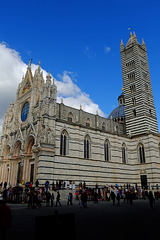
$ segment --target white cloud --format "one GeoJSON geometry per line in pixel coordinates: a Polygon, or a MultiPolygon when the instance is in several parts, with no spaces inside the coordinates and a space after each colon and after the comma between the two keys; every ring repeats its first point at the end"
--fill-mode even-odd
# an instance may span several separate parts
{"type": "Polygon", "coordinates": [[[105,46],[105,53],[109,53],[111,51],[111,47],[107,46],[105,46]]]}
{"type": "Polygon", "coordinates": [[[87,56],[87,58],[91,58],[96,56],[96,53],[88,46],[87,45],[83,51],[83,54],[87,56]]]}
{"type": "MultiPolygon", "coordinates": [[[[0,100],[0,136],[1,134],[3,118],[4,114],[9,106],[9,105],[12,100],[15,101],[16,92],[18,85],[21,81],[23,76],[26,72],[27,66],[22,60],[18,52],[8,47],[6,43],[2,42],[4,43],[0,43],[0,100]]],[[[76,84],[75,74],[71,72],[64,71],[63,74],[60,74],[57,76],[56,83],[58,91],[57,101],[60,102],[60,99],[63,98],[66,105],[74,107],[79,109],[81,104],[83,109],[83,110],[95,114],[98,109],[99,115],[104,116],[106,115],[102,112],[97,104],[93,103],[88,94],[84,93],[76,84]]],[[[33,74],[38,65],[32,64],[32,68],[33,74]]],[[[46,77],[47,73],[44,69],[43,74],[44,78],[46,77]]]]}

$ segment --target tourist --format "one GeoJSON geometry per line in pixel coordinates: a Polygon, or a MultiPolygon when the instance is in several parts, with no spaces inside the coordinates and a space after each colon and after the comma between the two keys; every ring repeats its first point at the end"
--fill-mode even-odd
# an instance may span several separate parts
{"type": "Polygon", "coordinates": [[[150,206],[153,211],[153,207],[154,197],[152,191],[150,191],[148,197],[150,206]]]}
{"type": "Polygon", "coordinates": [[[51,207],[53,207],[54,203],[54,193],[52,193],[51,198],[51,207]]]}
{"type": "Polygon", "coordinates": [[[46,194],[46,207],[49,207],[50,199],[51,199],[51,195],[49,191],[47,191],[46,194]]]}
{"type": "Polygon", "coordinates": [[[71,205],[73,205],[72,201],[73,197],[73,194],[70,192],[68,195],[68,199],[67,206],[70,204],[71,205]]]}
{"type": "Polygon", "coordinates": [[[117,193],[117,206],[120,206],[120,195],[121,194],[117,193]]]}
{"type": "Polygon", "coordinates": [[[113,206],[115,206],[115,194],[112,190],[111,193],[111,198],[113,202],[113,206]]]}
{"type": "Polygon", "coordinates": [[[58,190],[57,194],[56,203],[56,208],[58,203],[61,207],[60,198],[60,194],[58,190]]]}

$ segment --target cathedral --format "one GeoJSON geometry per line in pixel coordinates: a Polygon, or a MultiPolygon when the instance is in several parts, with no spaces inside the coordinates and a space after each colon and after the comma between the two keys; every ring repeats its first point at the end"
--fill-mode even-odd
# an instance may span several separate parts
{"type": "Polygon", "coordinates": [[[15,103],[11,103],[4,116],[4,120],[2,134],[0,144],[0,182],[5,182],[9,185],[15,186],[23,181],[35,183],[38,179],[40,186],[44,186],[45,182],[55,183],[60,183],[65,187],[70,184],[78,184],[84,181],[88,187],[111,185],[117,185],[121,186],[128,184],[132,185],[136,184],[142,187],[160,185],[160,135],[158,131],[157,119],[152,90],[146,47],[143,39],[140,45],[135,34],[130,33],[129,39],[125,47],[121,39],[120,48],[123,82],[123,87],[122,92],[118,98],[118,107],[111,112],[108,118],[101,117],[97,114],[93,114],[83,111],[82,106],[78,109],[73,108],[64,104],[62,99],[61,103],[57,103],[56,99],[57,93],[57,88],[54,80],[49,73],[44,80],[40,64],[33,74],[31,68],[31,62],[26,69],[26,73],[17,89],[15,103]]]}

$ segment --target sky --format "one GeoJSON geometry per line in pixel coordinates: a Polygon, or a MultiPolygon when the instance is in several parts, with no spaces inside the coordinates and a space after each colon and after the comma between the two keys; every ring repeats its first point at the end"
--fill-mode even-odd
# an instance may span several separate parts
{"type": "Polygon", "coordinates": [[[26,71],[29,60],[32,59],[32,68],[33,74],[40,61],[45,76],[49,71],[56,80],[56,84],[58,88],[58,96],[57,101],[63,98],[65,104],[78,108],[81,104],[83,110],[94,113],[98,110],[99,115],[107,117],[118,104],[117,98],[121,93],[122,85],[123,87],[120,53],[120,43],[122,38],[125,46],[129,38],[130,32],[127,28],[131,28],[135,32],[139,43],[141,43],[143,38],[146,44],[148,56],[152,87],[159,128],[160,130],[160,83],[159,79],[160,53],[160,0],[155,0],[151,1],[145,0],[126,1],[126,0],[119,1],[95,0],[50,0],[42,1],[33,0],[31,1],[8,0],[1,1],[0,8],[0,135],[2,126],[4,113],[12,100],[15,101],[16,91],[17,87],[26,71]]]}

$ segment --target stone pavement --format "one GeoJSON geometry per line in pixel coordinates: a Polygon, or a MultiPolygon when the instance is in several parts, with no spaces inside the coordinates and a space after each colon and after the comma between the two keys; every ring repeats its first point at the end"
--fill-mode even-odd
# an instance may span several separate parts
{"type": "Polygon", "coordinates": [[[12,226],[8,229],[7,236],[7,240],[13,239],[20,240],[36,240],[35,227],[36,229],[35,221],[36,217],[54,215],[56,210],[60,214],[66,214],[71,213],[74,217],[75,223],[65,220],[65,226],[62,224],[51,224],[48,226],[45,221],[41,222],[38,229],[38,240],[44,239],[44,235],[48,233],[50,234],[50,239],[70,239],[81,240],[108,239],[127,240],[125,239],[155,240],[160,239],[160,200],[156,201],[153,210],[151,210],[148,200],[135,200],[132,206],[129,204],[125,203],[121,200],[120,206],[113,206],[111,200],[110,202],[104,201],[100,201],[97,205],[92,202],[88,202],[88,208],[80,208],[78,201],[74,200],[73,202],[73,206],[67,206],[67,201],[61,201],[63,207],[50,207],[46,208],[44,203],[43,208],[35,209],[27,209],[27,204],[8,204],[11,207],[13,218],[12,226]],[[75,235],[71,234],[75,229],[75,235]]]}

